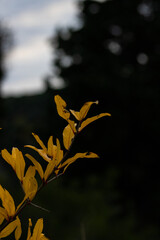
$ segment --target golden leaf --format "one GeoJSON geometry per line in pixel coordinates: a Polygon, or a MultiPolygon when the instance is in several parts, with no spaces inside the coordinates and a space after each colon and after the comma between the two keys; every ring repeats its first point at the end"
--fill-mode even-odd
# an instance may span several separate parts
{"type": "MultiPolygon", "coordinates": [[[[0,184],[0,197],[2,201],[2,204],[4,208],[7,212],[7,215],[10,216],[14,216],[15,212],[15,206],[14,201],[12,197],[9,192],[5,189],[4,190],[0,184]]],[[[5,218],[5,215],[4,216],[5,218]]]]}
{"type": "Polygon", "coordinates": [[[111,116],[111,114],[107,113],[102,113],[93,117],[89,118],[82,122],[80,129],[79,127],[79,131],[80,131],[89,124],[94,121],[99,120],[97,119],[101,118],[105,116],[111,116]]]}
{"type": "Polygon", "coordinates": [[[27,240],[30,240],[31,234],[31,230],[32,222],[30,218],[29,219],[28,232],[27,236],[27,240]]]}
{"type": "Polygon", "coordinates": [[[50,156],[49,158],[48,155],[43,149],[39,149],[33,146],[29,145],[26,145],[24,146],[32,149],[39,153],[39,154],[45,161],[50,162],[51,160],[50,156]]]}
{"type": "Polygon", "coordinates": [[[42,180],[43,178],[44,173],[42,167],[39,162],[36,161],[35,158],[34,158],[29,154],[24,155],[31,160],[39,174],[42,180]]]}
{"type": "Polygon", "coordinates": [[[43,219],[41,218],[42,219],[38,219],[38,221],[37,221],[33,231],[33,235],[32,238],[36,240],[37,238],[37,240],[40,239],[41,234],[43,229],[43,219]]]}
{"type": "Polygon", "coordinates": [[[7,163],[12,166],[12,167],[15,171],[15,161],[13,161],[12,155],[5,149],[1,151],[2,156],[7,163]]]}
{"type": "Polygon", "coordinates": [[[69,165],[76,161],[77,159],[82,158],[98,158],[99,156],[97,154],[90,152],[89,153],[87,152],[83,153],[78,153],[76,154],[72,157],[67,159],[61,166],[61,168],[65,167],[63,171],[64,172],[65,172],[69,165]]]}
{"type": "Polygon", "coordinates": [[[79,121],[80,121],[80,112],[76,111],[70,109],[70,111],[75,118],[79,121]]]}
{"type": "Polygon", "coordinates": [[[55,163],[56,165],[55,161],[52,160],[52,161],[48,163],[47,167],[44,174],[44,180],[46,181],[53,171],[55,167],[55,163]]]}
{"type": "Polygon", "coordinates": [[[25,162],[21,151],[18,150],[18,148],[12,148],[12,155],[15,162],[15,169],[17,176],[21,182],[23,180],[25,167],[25,162]]]}
{"type": "Polygon", "coordinates": [[[86,102],[82,107],[80,110],[80,121],[84,119],[86,116],[89,110],[93,103],[94,104],[98,104],[98,101],[94,101],[96,102],[86,102]]]}
{"type": "Polygon", "coordinates": [[[12,150],[12,154],[11,154],[5,149],[1,151],[2,155],[2,156],[7,163],[10,164],[16,173],[16,174],[20,181],[24,180],[23,179],[25,167],[25,162],[21,151],[16,148],[13,147],[12,150]]]}
{"type": "Polygon", "coordinates": [[[74,134],[69,124],[64,128],[63,135],[63,141],[64,147],[68,150],[72,142],[73,137],[74,139],[74,134]]]}
{"type": "Polygon", "coordinates": [[[17,226],[15,232],[15,239],[18,240],[20,239],[22,232],[21,223],[19,217],[17,216],[16,220],[17,218],[17,226]]]}
{"type": "Polygon", "coordinates": [[[66,120],[68,120],[70,118],[70,114],[66,109],[67,104],[66,103],[59,95],[56,95],[54,98],[56,104],[57,110],[57,111],[59,115],[60,116],[66,120]]]}
{"type": "Polygon", "coordinates": [[[44,145],[42,141],[39,137],[39,136],[34,133],[32,133],[32,134],[36,140],[42,148],[44,151],[45,152],[47,153],[47,149],[45,145],[44,145]]]}
{"type": "Polygon", "coordinates": [[[0,233],[0,238],[4,238],[8,236],[14,231],[17,226],[17,219],[7,225],[0,233]]]}
{"type": "Polygon", "coordinates": [[[78,111],[70,110],[70,111],[75,118],[79,121],[82,121],[86,116],[92,104],[98,104],[98,101],[94,101],[96,102],[86,102],[82,107],[78,113],[78,111]]]}
{"type": "Polygon", "coordinates": [[[57,149],[56,145],[53,144],[53,136],[50,136],[49,140],[48,141],[48,156],[51,157],[52,157],[52,159],[55,157],[57,149]]]}
{"type": "Polygon", "coordinates": [[[34,176],[35,176],[35,168],[34,166],[30,166],[27,171],[25,177],[23,179],[23,188],[26,195],[27,196],[24,198],[29,198],[31,200],[33,199],[36,193],[38,188],[38,184],[34,176]]]}
{"type": "Polygon", "coordinates": [[[60,143],[58,139],[56,139],[57,147],[56,161],[56,166],[59,164],[63,157],[63,151],[61,150],[60,143]]]}
{"type": "Polygon", "coordinates": [[[4,220],[4,219],[8,219],[8,217],[6,209],[5,209],[1,207],[0,208],[0,226],[4,220]]]}
{"type": "Polygon", "coordinates": [[[77,132],[76,127],[76,123],[74,121],[70,120],[68,120],[68,124],[69,124],[74,134],[75,133],[77,132]]]}

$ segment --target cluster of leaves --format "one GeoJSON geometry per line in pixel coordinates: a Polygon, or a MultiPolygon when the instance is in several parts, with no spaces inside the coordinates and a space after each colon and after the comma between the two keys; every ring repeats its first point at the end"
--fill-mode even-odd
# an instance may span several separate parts
{"type": "MultiPolygon", "coordinates": [[[[36,148],[35,146],[28,145],[24,146],[35,150],[47,163],[45,170],[41,165],[34,157],[29,154],[24,155],[33,163],[26,169],[25,159],[22,153],[18,148],[14,147],[12,148],[12,152],[11,154],[5,149],[0,152],[4,160],[12,167],[20,182],[20,184],[24,193],[24,197],[20,204],[16,208],[15,205],[14,200],[9,192],[0,185],[0,198],[2,203],[2,207],[0,207],[0,223],[1,227],[0,232],[0,239],[9,236],[15,230],[15,239],[18,240],[20,239],[22,231],[21,226],[21,222],[19,218],[19,214],[26,206],[30,205],[37,194],[48,183],[60,176],[65,172],[69,165],[76,161],[79,158],[98,158],[98,155],[92,152],[77,153],[72,157],[68,158],[68,154],[76,136],[89,124],[94,121],[104,116],[110,116],[110,113],[102,113],[96,116],[85,119],[92,104],[96,104],[99,102],[88,102],[83,105],[79,112],[72,110],[67,110],[67,105],[65,101],[58,95],[55,96],[55,101],[58,113],[61,117],[67,121],[67,125],[63,131],[63,144],[65,149],[63,150],[60,143],[59,139],[56,139],[56,144],[53,143],[53,137],[50,135],[47,146],[43,143],[39,136],[33,133],[33,136],[40,146],[40,148],[36,148]],[[42,182],[39,185],[36,178],[36,173],[38,173],[42,182]],[[75,121],[71,120],[71,114],[75,119],[75,121]]],[[[47,239],[42,232],[43,228],[43,219],[39,219],[34,227],[33,234],[31,234],[31,229],[32,223],[30,218],[29,223],[27,240],[43,240],[47,239]]]]}

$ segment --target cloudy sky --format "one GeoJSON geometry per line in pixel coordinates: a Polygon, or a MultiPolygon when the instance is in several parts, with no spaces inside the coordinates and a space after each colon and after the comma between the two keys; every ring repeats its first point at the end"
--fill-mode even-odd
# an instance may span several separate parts
{"type": "Polygon", "coordinates": [[[3,92],[3,96],[8,96],[28,94],[32,94],[35,92],[42,91],[44,87],[44,77],[51,72],[51,60],[53,57],[51,49],[48,41],[49,37],[53,35],[57,27],[62,27],[73,26],[77,24],[77,20],[76,16],[78,11],[76,5],[77,0],[6,0],[0,0],[0,21],[5,25],[12,30],[14,41],[14,45],[6,60],[6,63],[8,72],[2,87],[3,92]]]}

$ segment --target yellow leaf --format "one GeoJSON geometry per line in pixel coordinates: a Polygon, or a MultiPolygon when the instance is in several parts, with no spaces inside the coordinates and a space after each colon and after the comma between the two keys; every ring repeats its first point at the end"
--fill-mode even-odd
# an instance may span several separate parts
{"type": "Polygon", "coordinates": [[[15,161],[13,159],[11,154],[5,149],[1,151],[2,156],[7,163],[12,166],[12,167],[15,171],[15,161]]]}
{"type": "Polygon", "coordinates": [[[0,208],[0,226],[4,220],[4,219],[8,219],[8,217],[6,209],[5,209],[1,207],[0,208]]]}
{"type": "Polygon", "coordinates": [[[50,136],[49,140],[48,141],[48,156],[51,157],[55,154],[55,149],[53,143],[53,136],[50,136]]]}
{"type": "Polygon", "coordinates": [[[29,198],[31,200],[33,199],[36,193],[38,188],[38,184],[34,176],[35,176],[35,167],[31,166],[30,166],[27,171],[25,177],[23,179],[23,188],[27,198],[29,198]]]}
{"type": "Polygon", "coordinates": [[[1,215],[1,212],[0,214],[0,226],[2,224],[5,218],[1,215]]]}
{"type": "Polygon", "coordinates": [[[57,110],[57,111],[59,115],[60,116],[66,120],[68,120],[70,118],[70,114],[66,109],[67,104],[66,103],[59,95],[56,95],[54,98],[56,104],[57,110]]]}
{"type": "Polygon", "coordinates": [[[0,233],[0,238],[4,238],[8,236],[14,231],[17,226],[17,219],[15,220],[6,226],[0,233]]]}
{"type": "Polygon", "coordinates": [[[74,139],[74,134],[69,124],[64,128],[63,135],[63,141],[64,147],[68,150],[72,142],[73,137],[74,139]]]}
{"type": "Polygon", "coordinates": [[[47,155],[47,148],[46,147],[39,137],[39,136],[34,133],[32,133],[32,134],[36,140],[42,148],[46,153],[47,155]]]}
{"type": "Polygon", "coordinates": [[[80,121],[84,119],[86,116],[89,110],[93,103],[94,104],[98,104],[98,101],[94,101],[96,102],[86,102],[82,107],[80,110],[80,120],[79,118],[80,121]]]}
{"type": "Polygon", "coordinates": [[[9,192],[5,189],[5,192],[3,205],[4,207],[7,211],[9,216],[14,216],[15,212],[15,204],[13,199],[9,192]]]}
{"type": "Polygon", "coordinates": [[[16,174],[20,181],[22,181],[24,176],[25,164],[25,162],[21,151],[18,150],[18,148],[12,148],[12,155],[15,162],[15,168],[16,174]]]}
{"type": "Polygon", "coordinates": [[[74,134],[75,133],[77,132],[76,127],[76,125],[74,121],[70,120],[68,120],[68,124],[69,124],[74,134]]]}
{"type": "Polygon", "coordinates": [[[0,199],[1,197],[3,207],[6,209],[8,217],[9,216],[14,216],[15,212],[15,206],[14,201],[12,197],[9,192],[5,189],[4,190],[0,184],[0,199]]]}
{"type": "Polygon", "coordinates": [[[33,236],[31,237],[35,240],[39,240],[43,229],[43,219],[41,218],[42,219],[38,219],[38,221],[37,221],[33,231],[33,236]]]}
{"type": "Polygon", "coordinates": [[[75,118],[79,121],[80,121],[80,112],[76,111],[70,109],[70,111],[75,118]]]}
{"type": "Polygon", "coordinates": [[[63,151],[61,150],[60,143],[58,139],[56,139],[57,147],[56,161],[56,166],[60,163],[63,157],[63,151]]]}
{"type": "Polygon", "coordinates": [[[30,145],[26,145],[24,146],[32,149],[39,153],[39,154],[45,161],[50,162],[51,160],[50,156],[49,158],[46,152],[42,149],[38,149],[35,147],[30,145]]]}
{"type": "Polygon", "coordinates": [[[15,231],[15,239],[18,240],[20,239],[22,232],[21,223],[19,217],[17,216],[16,220],[17,218],[17,227],[15,231]]]}
{"type": "Polygon", "coordinates": [[[35,157],[34,159],[31,155],[27,154],[25,156],[31,160],[39,174],[42,180],[43,178],[44,173],[41,164],[40,166],[40,162],[39,164],[35,159],[35,157]]]}
{"type": "Polygon", "coordinates": [[[19,205],[17,206],[16,211],[16,213],[23,204],[28,197],[28,196],[25,195],[24,199],[23,199],[19,205]]]}
{"type": "Polygon", "coordinates": [[[16,173],[16,174],[20,181],[22,181],[24,175],[25,163],[23,156],[21,151],[18,150],[18,148],[12,148],[12,154],[11,154],[5,149],[1,151],[2,155],[6,162],[10,164],[16,173]]]}
{"type": "Polygon", "coordinates": [[[78,153],[76,154],[72,157],[66,160],[61,166],[61,168],[65,167],[63,172],[65,172],[69,165],[76,161],[77,159],[82,158],[96,158],[100,157],[96,154],[91,152],[88,153],[88,152],[84,153],[78,153]]]}
{"type": "Polygon", "coordinates": [[[55,167],[56,162],[52,160],[52,161],[48,163],[47,167],[44,174],[44,180],[46,181],[48,178],[52,173],[55,167]]]}
{"type": "Polygon", "coordinates": [[[82,122],[80,129],[79,127],[79,131],[80,131],[85,127],[92,122],[97,120],[102,117],[107,116],[111,116],[111,114],[107,113],[102,113],[98,115],[93,117],[89,118],[82,122]]]}
{"type": "Polygon", "coordinates": [[[40,240],[50,240],[43,235],[45,234],[41,234],[40,240]]]}
{"type": "Polygon", "coordinates": [[[29,219],[28,232],[27,236],[27,240],[30,240],[31,234],[31,230],[32,222],[30,218],[29,219]]]}

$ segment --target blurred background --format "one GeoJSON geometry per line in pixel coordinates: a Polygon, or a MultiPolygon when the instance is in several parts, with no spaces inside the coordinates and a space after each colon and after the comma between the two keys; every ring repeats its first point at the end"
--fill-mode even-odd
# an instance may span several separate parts
{"type": "MultiPolygon", "coordinates": [[[[158,141],[160,134],[159,116],[160,90],[160,2],[156,0],[109,0],[103,1],[81,0],[73,1],[69,0],[25,1],[11,1],[1,0],[0,21],[0,125],[3,129],[0,135],[1,149],[6,148],[11,151],[12,146],[18,146],[24,153],[29,152],[38,159],[38,155],[22,147],[26,144],[36,145],[31,133],[36,132],[45,143],[50,135],[61,138],[66,122],[57,115],[55,104],[53,100],[55,94],[61,95],[66,101],[71,109],[77,110],[87,101],[99,100],[99,105],[93,106],[89,112],[90,116],[103,112],[110,112],[113,117],[101,119],[87,127],[75,142],[71,154],[75,152],[94,151],[99,155],[101,159],[84,159],[78,161],[70,167],[64,176],[58,179],[41,192],[34,202],[39,205],[50,210],[50,213],[43,211],[32,206],[24,211],[21,215],[25,229],[26,223],[26,215],[33,218],[34,223],[38,217],[44,217],[44,231],[49,238],[59,240],[113,240],[120,239],[155,240],[160,238],[160,195],[159,152],[158,141]]],[[[18,190],[15,194],[14,189],[19,187],[16,179],[12,171],[1,158],[0,179],[2,185],[11,191],[18,203],[22,196],[18,190]]]]}

